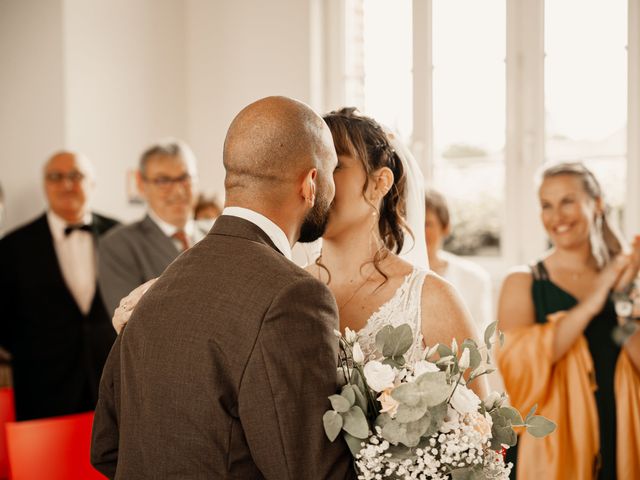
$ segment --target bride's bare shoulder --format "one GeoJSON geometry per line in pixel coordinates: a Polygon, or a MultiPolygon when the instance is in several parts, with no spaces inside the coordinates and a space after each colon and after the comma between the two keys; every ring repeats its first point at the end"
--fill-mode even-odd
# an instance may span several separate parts
{"type": "Polygon", "coordinates": [[[448,307],[455,308],[462,308],[463,303],[459,294],[453,285],[433,271],[430,270],[426,273],[422,289],[422,303],[423,307],[428,307],[432,309],[435,307],[440,308],[448,307]]]}

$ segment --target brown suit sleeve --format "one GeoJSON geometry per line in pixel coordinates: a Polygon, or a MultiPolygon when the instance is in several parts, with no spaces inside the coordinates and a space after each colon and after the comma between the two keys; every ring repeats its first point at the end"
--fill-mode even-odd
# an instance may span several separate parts
{"type": "Polygon", "coordinates": [[[241,382],[238,401],[240,420],[254,461],[266,479],[336,479],[353,478],[352,460],[345,443],[340,439],[332,443],[326,438],[321,417],[330,406],[327,396],[336,393],[337,339],[333,332],[338,326],[336,305],[330,291],[315,279],[303,278],[284,288],[274,300],[267,313],[241,382]]]}
{"type": "Polygon", "coordinates": [[[96,469],[110,479],[115,478],[118,459],[119,439],[119,396],[120,374],[120,358],[121,334],[116,340],[105,364],[100,384],[99,397],[96,408],[92,432],[91,455],[91,462],[96,469]]]}

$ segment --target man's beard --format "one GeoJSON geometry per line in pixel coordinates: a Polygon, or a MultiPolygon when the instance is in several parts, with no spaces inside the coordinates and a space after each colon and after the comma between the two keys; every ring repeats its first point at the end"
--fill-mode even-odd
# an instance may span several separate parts
{"type": "Polygon", "coordinates": [[[297,242],[306,243],[310,243],[321,237],[324,233],[328,224],[330,205],[325,201],[321,202],[317,202],[307,215],[301,227],[300,236],[297,242]]]}

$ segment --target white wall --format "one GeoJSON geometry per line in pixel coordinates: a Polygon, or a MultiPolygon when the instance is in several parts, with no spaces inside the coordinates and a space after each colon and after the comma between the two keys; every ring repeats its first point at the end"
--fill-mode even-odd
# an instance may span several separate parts
{"type": "Polygon", "coordinates": [[[128,204],[125,193],[125,172],[136,167],[141,152],[151,143],[160,137],[175,136],[182,138],[186,137],[186,98],[184,9],[183,2],[171,0],[64,0],[64,37],[65,67],[66,145],[87,153],[97,167],[98,183],[93,204],[96,210],[112,214],[126,221],[141,216],[144,209],[140,206],[133,207],[128,204]]]}
{"type": "Polygon", "coordinates": [[[5,232],[43,209],[40,167],[48,155],[61,147],[83,151],[93,160],[99,177],[93,203],[97,210],[128,221],[141,215],[143,207],[128,205],[125,193],[125,170],[134,168],[143,149],[157,138],[173,134],[189,142],[198,159],[202,189],[223,193],[222,145],[228,125],[239,110],[251,102],[266,95],[286,95],[317,105],[322,97],[318,66],[322,59],[317,53],[319,24],[319,0],[42,0],[1,0],[0,5],[0,141],[4,148],[0,163],[0,179],[5,189],[9,209],[5,225],[5,232]]]}
{"type": "Polygon", "coordinates": [[[6,207],[5,231],[35,216],[44,206],[41,169],[46,157],[64,144],[64,120],[62,48],[62,1],[5,0],[0,3],[0,143],[2,147],[0,155],[0,182],[4,190],[6,207]]]}
{"type": "Polygon", "coordinates": [[[296,0],[239,0],[224,2],[212,2],[208,0],[188,0],[186,17],[188,80],[188,138],[199,156],[201,182],[204,188],[222,191],[223,183],[222,150],[225,133],[233,117],[247,104],[259,98],[270,95],[287,95],[309,103],[312,97],[310,25],[314,20],[310,1],[296,0]]]}

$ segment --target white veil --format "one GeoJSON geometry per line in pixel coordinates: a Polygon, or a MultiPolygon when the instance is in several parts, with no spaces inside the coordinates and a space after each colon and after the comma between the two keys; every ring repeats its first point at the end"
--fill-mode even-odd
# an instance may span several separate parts
{"type": "Polygon", "coordinates": [[[419,269],[428,269],[429,265],[425,237],[425,197],[424,176],[417,162],[408,148],[396,135],[387,129],[387,134],[391,145],[402,162],[406,177],[406,223],[411,230],[411,234],[405,231],[405,242],[399,256],[419,269]]]}

